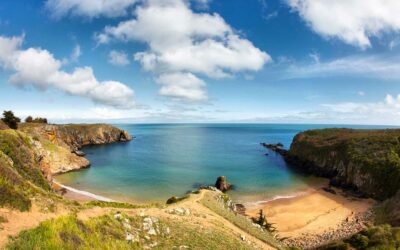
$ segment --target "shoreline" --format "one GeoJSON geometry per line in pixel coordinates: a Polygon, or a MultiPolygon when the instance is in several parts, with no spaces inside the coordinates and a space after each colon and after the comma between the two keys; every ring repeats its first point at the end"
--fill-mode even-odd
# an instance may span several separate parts
{"type": "Polygon", "coordinates": [[[269,223],[274,224],[280,237],[285,238],[286,243],[305,249],[321,246],[337,239],[345,238],[362,230],[368,225],[372,218],[371,209],[376,204],[376,200],[358,198],[348,195],[344,191],[334,188],[335,194],[326,191],[319,187],[312,187],[310,191],[301,195],[289,198],[279,198],[255,205],[246,207],[246,215],[249,217],[257,217],[260,209],[263,211],[269,223]]]}
{"type": "Polygon", "coordinates": [[[62,196],[68,199],[85,202],[86,201],[93,201],[95,200],[107,202],[115,202],[116,200],[103,196],[92,193],[84,190],[80,190],[69,186],[67,186],[55,180],[53,180],[53,184],[54,184],[68,191],[64,194],[62,196]]]}

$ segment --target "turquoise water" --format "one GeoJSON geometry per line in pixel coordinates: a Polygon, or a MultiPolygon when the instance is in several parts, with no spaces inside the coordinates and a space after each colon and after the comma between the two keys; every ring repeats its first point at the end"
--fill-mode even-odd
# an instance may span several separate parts
{"type": "Polygon", "coordinates": [[[202,184],[213,184],[218,176],[225,175],[236,187],[231,193],[235,199],[243,201],[252,201],[269,199],[277,195],[287,195],[306,188],[312,183],[320,181],[313,178],[303,176],[291,171],[280,156],[260,146],[260,142],[276,143],[281,142],[288,149],[295,134],[308,129],[331,127],[380,128],[375,126],[302,125],[262,124],[157,124],[123,125],[117,125],[137,138],[129,142],[83,148],[92,164],[91,168],[57,176],[57,180],[69,186],[113,198],[143,201],[163,201],[172,196],[180,196],[202,184]]]}

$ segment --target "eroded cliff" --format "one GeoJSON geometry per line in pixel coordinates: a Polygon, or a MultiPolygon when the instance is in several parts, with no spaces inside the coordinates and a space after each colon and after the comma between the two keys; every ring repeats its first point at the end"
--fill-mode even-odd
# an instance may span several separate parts
{"type": "Polygon", "coordinates": [[[32,137],[35,140],[33,146],[42,156],[40,163],[45,172],[51,174],[57,174],[80,169],[85,168],[90,166],[90,162],[79,153],[78,151],[81,147],[91,145],[105,144],[117,142],[125,142],[131,140],[130,135],[125,131],[109,125],[103,124],[79,124],[55,125],[26,123],[24,124],[20,124],[19,129],[32,137]]]}
{"type": "Polygon", "coordinates": [[[32,197],[53,195],[51,188],[51,183],[52,175],[79,169],[90,166],[90,162],[85,158],[76,154],[76,151],[83,146],[126,141],[131,139],[128,133],[112,126],[100,124],[90,125],[58,125],[36,124],[20,124],[18,130],[6,129],[0,129],[0,207],[8,207],[24,211],[30,209],[32,197]]]}
{"type": "Polygon", "coordinates": [[[310,130],[296,135],[291,146],[286,158],[291,164],[303,171],[319,176],[330,178],[333,185],[349,188],[351,188],[366,196],[381,200],[391,197],[400,189],[400,130],[393,129],[383,130],[364,130],[342,129],[323,129],[321,130],[310,130]]]}

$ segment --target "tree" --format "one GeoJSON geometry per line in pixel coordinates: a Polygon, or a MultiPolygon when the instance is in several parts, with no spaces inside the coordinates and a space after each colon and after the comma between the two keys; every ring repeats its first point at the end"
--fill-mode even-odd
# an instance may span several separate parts
{"type": "Polygon", "coordinates": [[[47,125],[48,122],[46,118],[37,117],[32,121],[35,123],[46,123],[47,125]]]}
{"type": "Polygon", "coordinates": [[[32,116],[28,116],[25,120],[26,123],[31,123],[33,120],[32,116]]]}
{"type": "Polygon", "coordinates": [[[268,222],[265,215],[264,214],[262,209],[260,209],[258,218],[253,218],[253,222],[259,225],[263,228],[270,232],[275,232],[276,230],[276,229],[273,225],[273,223],[268,223],[268,222]]]}
{"type": "Polygon", "coordinates": [[[16,117],[12,111],[4,111],[3,114],[3,118],[1,120],[9,126],[7,127],[9,127],[13,129],[17,129],[18,125],[19,122],[21,121],[20,118],[16,117]]]}

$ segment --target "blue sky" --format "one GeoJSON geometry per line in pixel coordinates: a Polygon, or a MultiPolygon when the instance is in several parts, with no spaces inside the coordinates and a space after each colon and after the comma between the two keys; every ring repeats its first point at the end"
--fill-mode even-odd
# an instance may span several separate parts
{"type": "Polygon", "coordinates": [[[118,122],[253,122],[371,124],[400,124],[400,15],[399,1],[359,0],[338,1],[322,0],[161,0],[35,0],[26,1],[2,0],[0,4],[0,108],[14,110],[18,116],[45,116],[54,122],[82,121],[87,122],[109,121],[118,122]]]}

